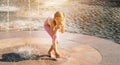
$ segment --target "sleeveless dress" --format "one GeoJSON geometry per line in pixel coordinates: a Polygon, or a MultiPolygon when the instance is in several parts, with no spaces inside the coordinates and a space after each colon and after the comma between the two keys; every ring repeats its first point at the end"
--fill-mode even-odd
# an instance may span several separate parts
{"type": "MultiPolygon", "coordinates": [[[[45,22],[44,24],[44,28],[50,36],[51,36],[52,40],[57,40],[58,43],[59,41],[59,30],[57,30],[56,34],[52,35],[52,30],[51,32],[50,25],[49,24],[45,22]]],[[[52,18],[48,18],[48,22],[51,22],[52,20],[52,18]]]]}

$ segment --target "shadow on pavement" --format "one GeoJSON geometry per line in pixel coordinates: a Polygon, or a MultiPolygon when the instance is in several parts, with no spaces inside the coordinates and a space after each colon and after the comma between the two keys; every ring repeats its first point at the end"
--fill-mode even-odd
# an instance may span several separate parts
{"type": "Polygon", "coordinates": [[[50,58],[50,56],[46,54],[47,55],[43,54],[45,55],[37,55],[33,54],[29,56],[23,57],[19,54],[15,53],[7,53],[9,54],[4,54],[2,55],[2,59],[0,59],[0,62],[17,62],[27,60],[47,60],[56,61],[56,59],[54,58],[50,58]]]}

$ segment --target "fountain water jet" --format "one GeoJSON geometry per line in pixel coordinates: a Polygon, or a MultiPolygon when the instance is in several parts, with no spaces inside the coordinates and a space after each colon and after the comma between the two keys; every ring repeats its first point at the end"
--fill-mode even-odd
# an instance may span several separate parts
{"type": "MultiPolygon", "coordinates": [[[[31,23],[29,23],[29,37],[28,37],[24,40],[26,41],[25,45],[29,46],[27,45],[32,46],[30,45],[31,41],[30,43],[31,37],[31,25],[30,27],[31,23]]],[[[28,10],[31,11],[31,2],[32,1],[28,0],[28,10]]],[[[28,14],[29,18],[29,21],[31,21],[31,13],[28,14]]]]}

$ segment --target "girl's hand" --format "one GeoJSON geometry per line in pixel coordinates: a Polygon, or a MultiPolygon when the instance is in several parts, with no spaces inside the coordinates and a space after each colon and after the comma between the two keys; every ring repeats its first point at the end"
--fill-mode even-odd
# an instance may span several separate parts
{"type": "Polygon", "coordinates": [[[56,28],[59,29],[61,28],[61,25],[56,25],[56,28]]]}

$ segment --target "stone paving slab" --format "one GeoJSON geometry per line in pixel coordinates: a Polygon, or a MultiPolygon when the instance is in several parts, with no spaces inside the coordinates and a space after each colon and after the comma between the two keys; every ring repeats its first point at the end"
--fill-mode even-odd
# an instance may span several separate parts
{"type": "MultiPolygon", "coordinates": [[[[72,33],[65,32],[64,34],[59,34],[61,35],[60,38],[59,46],[63,51],[63,49],[73,53],[71,53],[71,56],[80,57],[79,60],[77,57],[76,59],[77,61],[74,60],[73,62],[78,64],[75,65],[120,65],[120,52],[119,54],[120,49],[120,45],[109,40],[103,39],[97,37],[80,34],[72,33]],[[89,52],[91,51],[96,51],[94,52],[89,52]],[[77,54],[73,54],[75,53],[79,53],[77,54]],[[95,63],[92,62],[95,61],[95,63]],[[95,58],[90,58],[93,57],[95,58]]],[[[9,39],[10,39],[14,40],[13,39],[17,41],[21,41],[17,44],[15,46],[23,45],[25,43],[20,40],[22,40],[26,39],[30,41],[30,43],[42,44],[37,42],[44,42],[43,46],[44,45],[46,45],[50,46],[51,44],[51,40],[49,35],[44,31],[34,31],[28,32],[30,31],[25,31],[23,32],[0,32],[0,41],[2,40],[2,42],[0,42],[1,43],[4,41],[5,44],[8,41],[5,41],[6,39],[10,41],[9,39]],[[46,41],[47,40],[49,41],[46,41]],[[23,44],[20,44],[21,43],[23,44]]],[[[5,50],[3,49],[11,47],[13,46],[9,44],[3,47],[4,48],[0,47],[1,50],[5,50]]],[[[0,62],[0,65],[6,65],[7,63],[5,62],[0,62]]],[[[73,64],[69,62],[67,63],[62,64],[60,65],[64,65],[68,64],[72,65],[73,64]]],[[[8,62],[8,64],[9,65],[16,65],[17,63],[13,63],[13,64],[8,62]]],[[[24,65],[25,63],[20,63],[19,61],[19,65],[20,64],[24,65]]],[[[28,64],[26,63],[29,61],[24,61],[26,64],[25,64],[26,65],[28,64]]],[[[52,65],[56,65],[58,64],[54,64],[52,65]]],[[[35,63],[37,62],[35,61],[34,61],[35,63]]],[[[15,41],[11,41],[14,42],[15,42],[15,41]]],[[[32,62],[31,64],[33,64],[32,62]]],[[[0,44],[1,45],[3,44],[0,44]]]]}

